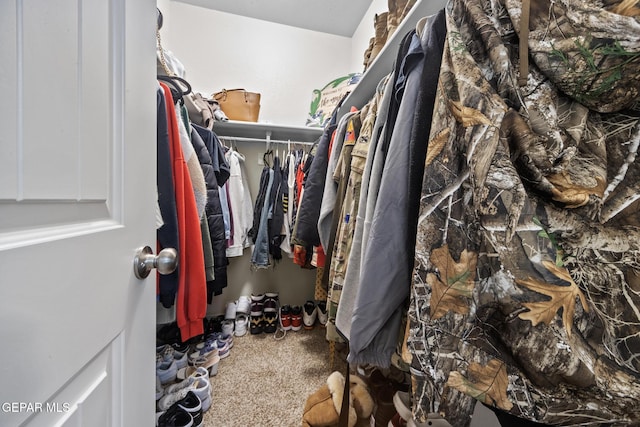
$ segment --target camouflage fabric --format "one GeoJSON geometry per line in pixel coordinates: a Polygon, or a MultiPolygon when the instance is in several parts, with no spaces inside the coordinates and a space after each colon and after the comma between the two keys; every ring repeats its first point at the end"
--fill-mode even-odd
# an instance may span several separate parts
{"type": "Polygon", "coordinates": [[[640,164],[636,157],[640,140],[638,93],[640,74],[640,29],[637,18],[616,13],[616,3],[591,0],[531,1],[529,53],[532,59],[526,86],[518,87],[518,33],[520,28],[521,0],[450,0],[447,6],[447,34],[424,174],[411,301],[409,312],[415,419],[425,421],[429,412],[439,412],[455,427],[467,426],[477,400],[523,418],[554,425],[640,425],[640,164]]]}
{"type": "Polygon", "coordinates": [[[345,255],[350,248],[351,241],[347,239],[343,225],[345,213],[343,207],[344,203],[351,205],[351,198],[349,180],[351,173],[351,155],[362,128],[362,109],[353,115],[348,121],[343,144],[339,154],[339,158],[333,176],[334,181],[338,183],[336,207],[339,211],[334,213],[332,228],[336,228],[332,251],[327,254],[327,259],[331,261],[324,267],[329,269],[328,274],[328,288],[327,307],[328,321],[326,326],[327,330],[326,338],[330,341],[343,342],[343,338],[338,332],[335,325],[338,305],[341,297],[345,266],[345,255]]]}
{"type": "Polygon", "coordinates": [[[329,296],[327,303],[330,323],[335,325],[339,305],[342,299],[345,285],[345,276],[348,266],[349,255],[351,251],[355,229],[356,219],[358,212],[362,176],[377,112],[377,98],[375,98],[364,106],[360,112],[360,116],[362,120],[360,128],[356,138],[345,138],[339,161],[334,176],[337,181],[346,180],[346,188],[342,204],[335,209],[340,209],[339,218],[330,267],[329,296]],[[349,167],[345,166],[348,161],[349,167]]]}

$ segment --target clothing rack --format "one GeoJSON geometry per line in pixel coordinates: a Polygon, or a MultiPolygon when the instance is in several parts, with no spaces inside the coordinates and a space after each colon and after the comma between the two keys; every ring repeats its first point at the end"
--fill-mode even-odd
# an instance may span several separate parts
{"type": "Polygon", "coordinates": [[[244,142],[260,142],[274,144],[286,144],[307,145],[312,146],[315,142],[304,141],[282,140],[274,140],[269,138],[271,137],[261,138],[240,137],[230,136],[222,136],[218,135],[219,139],[231,142],[235,141],[244,142]]]}

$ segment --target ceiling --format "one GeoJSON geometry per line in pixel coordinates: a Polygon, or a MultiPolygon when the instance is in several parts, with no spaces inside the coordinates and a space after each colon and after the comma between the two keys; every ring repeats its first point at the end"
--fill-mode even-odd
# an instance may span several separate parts
{"type": "Polygon", "coordinates": [[[277,23],[342,36],[351,37],[371,4],[371,0],[237,0],[177,0],[182,2],[215,10],[277,23]]]}

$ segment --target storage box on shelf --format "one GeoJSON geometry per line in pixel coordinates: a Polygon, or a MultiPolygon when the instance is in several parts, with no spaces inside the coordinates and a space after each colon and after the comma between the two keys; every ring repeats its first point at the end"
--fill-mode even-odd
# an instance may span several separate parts
{"type": "Polygon", "coordinates": [[[393,64],[396,58],[399,46],[402,39],[410,30],[414,28],[420,19],[426,16],[433,15],[446,6],[446,0],[418,0],[389,39],[388,38],[383,48],[366,70],[357,86],[348,96],[343,103],[338,113],[338,117],[341,117],[349,111],[352,106],[360,109],[372,98],[376,88],[381,79],[392,71],[393,64]]]}

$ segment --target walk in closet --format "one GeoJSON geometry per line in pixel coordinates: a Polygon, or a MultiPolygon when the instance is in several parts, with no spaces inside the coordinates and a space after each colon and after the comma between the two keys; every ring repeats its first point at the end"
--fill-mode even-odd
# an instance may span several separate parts
{"type": "MultiPolygon", "coordinates": [[[[322,15],[308,17],[290,4],[248,7],[215,0],[157,0],[165,22],[158,36],[161,51],[178,59],[192,90],[207,95],[235,88],[261,93],[258,121],[215,121],[212,131],[222,148],[242,153],[254,209],[253,231],[265,243],[261,261],[257,243],[228,260],[226,287],[208,304],[202,334],[210,337],[186,349],[159,347],[158,364],[190,352],[212,374],[231,347],[234,324],[240,345],[266,331],[276,339],[260,341],[265,356],[309,320],[308,301],[315,317],[326,316],[320,328],[301,331],[320,338],[332,373],[311,393],[301,392],[288,403],[304,412],[292,425],[338,425],[487,427],[525,425],[583,425],[593,420],[614,425],[636,425],[640,420],[629,408],[638,403],[638,305],[639,228],[637,191],[639,122],[637,70],[640,57],[638,6],[635,1],[563,0],[539,3],[522,0],[384,0],[327,3],[322,15]],[[316,91],[335,79],[354,73],[355,84],[324,127],[305,126],[316,91]],[[291,182],[285,198],[280,160],[305,158],[294,167],[302,177],[296,193],[291,182]],[[279,258],[281,240],[256,231],[257,224],[272,224],[287,232],[283,259],[269,258],[274,241],[279,258]],[[295,222],[287,223],[286,211],[293,205],[295,222]],[[284,210],[285,225],[274,219],[284,210]],[[275,193],[277,204],[263,202],[275,193]],[[405,11],[392,25],[397,9],[405,11]]],[[[270,380],[305,368],[279,355],[265,369],[270,380]]],[[[160,409],[171,416],[171,381],[157,385],[160,409]]],[[[203,384],[197,371],[186,369],[187,381],[203,384]]],[[[158,308],[159,335],[168,313],[158,308]]],[[[219,371],[234,378],[242,372],[219,371]]]]}
{"type": "Polygon", "coordinates": [[[0,426],[181,427],[388,426],[521,427],[546,425],[627,427],[640,425],[640,40],[639,0],[18,0],[0,2],[0,129],[0,341],[3,345],[0,426]],[[267,266],[235,238],[247,229],[232,217],[249,206],[227,198],[221,184],[246,182],[261,246],[278,257],[280,219],[286,210],[283,190],[280,204],[264,203],[278,179],[275,156],[290,153],[297,170],[285,202],[298,198],[298,209],[297,252],[267,266]],[[215,123],[213,130],[191,124],[182,104],[187,89],[204,95],[239,88],[262,95],[257,123],[215,123]],[[362,71],[366,70],[327,127],[305,126],[316,91],[337,79],[362,71]],[[159,78],[157,45],[167,50],[167,60],[187,73],[159,78]],[[176,253],[157,232],[166,225],[190,232],[176,235],[176,253]],[[167,195],[175,196],[175,215],[165,215],[167,195]],[[169,307],[176,289],[180,310],[169,307]],[[175,273],[183,286],[164,280],[175,273]],[[212,202],[212,234],[206,203],[212,202]]]}

